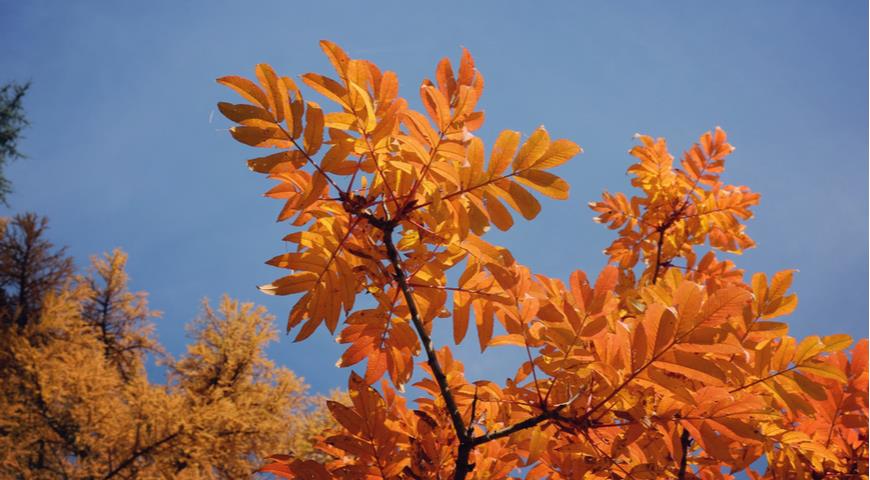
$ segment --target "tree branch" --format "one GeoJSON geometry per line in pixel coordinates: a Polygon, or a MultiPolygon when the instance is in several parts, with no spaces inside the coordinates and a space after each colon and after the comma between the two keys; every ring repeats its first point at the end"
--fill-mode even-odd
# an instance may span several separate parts
{"type": "Polygon", "coordinates": [[[494,440],[508,436],[525,429],[533,427],[545,421],[557,418],[560,407],[555,410],[548,410],[522,421],[504,428],[475,437],[470,442],[475,446],[480,445],[494,440]]]}
{"type": "Polygon", "coordinates": [[[179,430],[150,445],[143,449],[133,452],[133,454],[104,476],[102,480],[107,480],[115,476],[130,465],[137,459],[155,449],[165,443],[170,441],[181,434],[181,430],[179,430]]]}
{"type": "Polygon", "coordinates": [[[678,474],[678,480],[685,480],[686,476],[687,469],[688,463],[688,448],[692,442],[691,437],[687,429],[686,430],[684,426],[680,439],[681,443],[681,450],[682,454],[681,456],[678,474]]]}
{"type": "Polygon", "coordinates": [[[655,284],[659,274],[660,268],[662,265],[661,260],[661,256],[665,230],[668,228],[663,225],[662,227],[659,227],[659,235],[657,243],[657,249],[655,263],[655,268],[653,273],[652,284],[655,284]]]}
{"type": "Polygon", "coordinates": [[[396,224],[389,222],[381,227],[389,260],[393,268],[395,280],[403,294],[409,310],[412,322],[420,339],[427,356],[427,362],[438,385],[459,442],[459,447],[455,473],[455,480],[463,480],[472,467],[468,462],[470,452],[474,445],[467,434],[467,430],[453,395],[449,388],[446,376],[437,358],[430,335],[427,332],[419,315],[415,301],[401,264],[401,260],[392,239],[392,234],[396,224]]]}

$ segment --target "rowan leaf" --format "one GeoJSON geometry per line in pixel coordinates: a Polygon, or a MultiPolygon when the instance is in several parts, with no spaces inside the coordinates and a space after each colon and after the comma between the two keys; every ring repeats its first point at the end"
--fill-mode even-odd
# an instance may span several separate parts
{"type": "Polygon", "coordinates": [[[268,109],[270,104],[265,94],[254,82],[239,76],[226,76],[217,79],[217,82],[226,86],[234,90],[247,100],[255,104],[264,109],[268,109]]]}
{"type": "Polygon", "coordinates": [[[550,144],[550,140],[549,135],[542,125],[536,129],[521,147],[512,165],[514,171],[522,171],[532,167],[537,162],[542,158],[549,148],[550,144]]]}
{"type": "Polygon", "coordinates": [[[551,198],[564,200],[568,198],[569,185],[562,179],[548,172],[540,170],[527,170],[520,173],[515,177],[517,181],[530,187],[551,198]]]}

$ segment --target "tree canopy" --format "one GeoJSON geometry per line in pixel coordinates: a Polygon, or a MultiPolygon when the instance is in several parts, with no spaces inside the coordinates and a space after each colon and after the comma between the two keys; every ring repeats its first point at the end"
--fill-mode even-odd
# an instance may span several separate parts
{"type": "Polygon", "coordinates": [[[521,472],[527,478],[728,478],[741,470],[756,478],[820,478],[867,474],[867,340],[854,343],[848,335],[790,337],[784,319],[797,305],[790,271],[746,275],[729,257],[755,245],[744,225],[761,196],[723,178],[726,159],[734,150],[722,128],[706,132],[675,161],[664,139],[641,135],[631,152],[636,161],[628,170],[636,194],[606,193],[590,206],[617,237],[605,251],[610,263],[592,280],[580,269],[564,280],[533,273],[504,247],[485,239],[491,227],[509,231],[517,214],[532,221],[543,207],[537,196],[568,199],[569,184],[551,171],[582,151],[572,140],[554,139],[541,127],[524,139],[518,131],[502,131],[488,152],[477,132],[485,118],[478,105],[485,81],[465,49],[457,69],[445,58],[419,88],[421,112],[400,96],[397,75],[349,55],[331,41],[320,43],[336,74],[305,73],[300,82],[327,100],[329,108],[305,99],[298,83],[263,64],[255,66],[256,82],[235,75],[217,79],[240,95],[246,103],[219,103],[220,111],[237,125],[229,131],[240,143],[278,151],[247,161],[250,168],[277,183],[266,195],[285,202],[277,220],[289,222],[291,231],[282,239],[294,248],[266,262],[289,272],[260,289],[272,295],[296,295],[286,327],[301,342],[323,325],[347,348],[338,365],[347,368],[366,361],[364,374],[351,373],[348,385],[351,403],[329,402],[329,410],[341,428],[316,447],[329,458],[319,461],[280,453],[263,470],[289,478],[504,478],[521,472]],[[468,378],[448,346],[437,348],[430,337],[434,323],[451,320],[455,344],[463,342],[473,322],[480,350],[508,346],[517,352],[517,373],[504,383],[468,378]],[[425,394],[411,404],[402,394],[419,361],[423,376],[415,385],[425,394]],[[763,456],[768,464],[763,473],[749,467],[763,456]]]}
{"type": "Polygon", "coordinates": [[[130,292],[125,268],[127,257],[120,249],[93,258],[86,273],[76,274],[63,249],[54,249],[46,237],[46,219],[29,214],[16,216],[0,233],[0,276],[3,288],[0,333],[0,426],[0,477],[25,479],[196,478],[248,478],[261,464],[261,458],[276,450],[319,458],[312,450],[313,439],[332,423],[317,397],[308,395],[304,381],[285,368],[276,367],[264,354],[264,346],[277,337],[272,318],[263,308],[224,297],[215,308],[204,302],[202,315],[190,325],[191,340],[186,353],[175,359],[165,353],[155,337],[153,321],[159,314],[149,309],[145,292],[130,292]],[[150,358],[165,366],[168,381],[161,384],[148,378],[145,367],[150,358]]]}
{"type": "Polygon", "coordinates": [[[22,130],[29,125],[23,109],[23,99],[30,85],[29,83],[23,84],[10,83],[0,87],[0,203],[7,204],[7,197],[11,192],[11,184],[4,174],[4,168],[8,161],[25,157],[18,149],[18,142],[21,137],[22,130]]]}

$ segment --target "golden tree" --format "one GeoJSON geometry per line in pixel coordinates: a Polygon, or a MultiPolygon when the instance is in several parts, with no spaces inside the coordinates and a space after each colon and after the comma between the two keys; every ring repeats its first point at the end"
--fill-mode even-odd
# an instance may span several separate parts
{"type": "MultiPolygon", "coordinates": [[[[1,312],[7,320],[0,328],[0,412],[0,477],[29,479],[58,478],[239,478],[249,476],[261,464],[259,458],[277,450],[312,456],[311,440],[333,423],[323,410],[314,409],[314,398],[306,395],[306,385],[288,370],[276,367],[264,357],[263,347],[277,335],[265,310],[225,298],[215,312],[206,303],[203,315],[192,327],[193,343],[179,361],[160,355],[169,372],[169,384],[151,383],[145,372],[146,354],[160,353],[144,294],[129,292],[125,253],[117,250],[102,257],[94,257],[88,275],[58,277],[58,265],[71,268],[71,262],[43,240],[45,221],[29,214],[10,223],[0,249],[0,266],[31,273],[30,280],[6,286],[12,294],[20,293],[19,285],[28,285],[26,298],[10,294],[1,312]],[[27,246],[41,246],[44,255],[30,255],[28,261],[19,261],[27,246]]],[[[12,277],[8,270],[0,278],[12,277]]]]}
{"type": "Polygon", "coordinates": [[[754,245],[743,225],[760,195],[722,181],[723,163],[732,150],[722,129],[706,133],[675,163],[663,140],[644,136],[631,152],[638,161],[628,169],[638,195],[608,194],[591,206],[619,236],[606,251],[611,261],[593,284],[581,270],[565,281],[534,274],[506,250],[483,239],[491,225],[507,231],[515,222],[511,210],[530,220],[542,207],[530,190],[555,199],[567,199],[569,184],[549,171],[582,151],[573,141],[552,138],[540,127],[523,141],[517,131],[500,132],[489,154],[475,133],[485,117],[477,107],[484,80],[465,50],[456,72],[446,58],[418,89],[425,113],[416,112],[398,93],[398,77],[325,41],[320,44],[336,72],[335,79],[314,72],[300,76],[303,83],[331,102],[331,110],[304,99],[296,82],[265,65],[256,66],[257,83],[234,75],[217,80],[240,94],[248,103],[219,103],[220,112],[239,125],[229,130],[236,141],[279,151],[248,161],[249,168],[278,182],[266,195],[285,201],[278,218],[295,227],[284,239],[296,248],[267,262],[290,272],[260,289],[272,295],[300,294],[290,312],[287,326],[302,341],[323,324],[347,347],[338,365],[348,367],[367,360],[364,375],[350,374],[350,405],[330,401],[329,409],[342,428],[318,447],[332,458],[323,462],[276,454],[263,470],[291,478],[504,478],[524,471],[526,478],[728,478],[765,455],[768,463],[767,478],[814,478],[867,474],[867,341],[858,342],[850,357],[842,352],[853,342],[845,334],[793,340],[780,318],[795,309],[797,298],[788,292],[792,273],[754,274],[749,282],[730,260],[718,259],[715,252],[738,253],[754,245]],[[484,379],[469,381],[447,347],[436,349],[431,337],[434,322],[451,318],[455,343],[461,343],[473,318],[481,351],[504,344],[519,347],[517,374],[503,385],[484,379]],[[415,384],[425,395],[412,406],[399,394],[414,375],[414,361],[422,355],[423,378],[415,384]],[[364,309],[356,305],[360,294],[371,298],[364,309]]]}
{"type": "Polygon", "coordinates": [[[251,475],[259,464],[258,459],[274,451],[275,446],[303,455],[312,451],[312,439],[332,423],[321,413],[312,411],[313,399],[303,395],[307,388],[292,372],[284,368],[277,368],[264,356],[263,347],[276,337],[272,318],[263,308],[237,302],[224,297],[217,312],[205,303],[203,315],[191,325],[195,341],[188,348],[185,356],[169,365],[171,389],[184,414],[168,421],[174,423],[173,430],[186,433],[173,445],[177,452],[172,456],[177,473],[197,478],[215,475],[221,478],[243,478],[251,475]]]}
{"type": "Polygon", "coordinates": [[[73,272],[72,260],[66,256],[64,249],[55,249],[52,243],[44,237],[47,226],[47,220],[32,213],[26,213],[2,222],[2,236],[0,236],[0,311],[3,325],[16,324],[21,328],[39,318],[39,310],[46,295],[56,291],[69,279],[73,272]]]}

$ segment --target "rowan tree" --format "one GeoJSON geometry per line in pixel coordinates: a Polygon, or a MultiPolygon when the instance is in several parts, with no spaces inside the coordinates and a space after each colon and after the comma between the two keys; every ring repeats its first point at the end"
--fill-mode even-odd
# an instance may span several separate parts
{"type": "Polygon", "coordinates": [[[350,405],[331,401],[327,406],[341,427],[319,445],[327,462],[276,454],[263,470],[288,478],[503,478],[522,474],[527,478],[726,478],[748,467],[764,455],[769,465],[763,478],[817,478],[867,475],[867,340],[858,342],[849,356],[843,352],[853,341],[845,334],[794,340],[781,318],[797,307],[790,271],[746,277],[724,254],[736,254],[754,245],[744,226],[760,195],[722,181],[726,158],[733,150],[721,128],[706,133],[675,162],[664,140],[641,135],[631,153],[637,160],[629,169],[636,195],[607,194],[590,206],[618,237],[606,250],[610,261],[593,282],[579,269],[564,280],[533,273],[504,248],[484,239],[491,226],[508,231],[516,213],[531,221],[542,207],[532,192],[559,200],[568,198],[569,184],[550,171],[582,151],[571,140],[554,139],[541,127],[524,139],[512,130],[499,133],[489,154],[477,135],[485,116],[477,107],[485,83],[470,54],[464,50],[457,71],[446,58],[437,65],[434,81],[424,80],[419,90],[423,114],[398,95],[398,77],[325,41],[320,44],[336,72],[334,79],[314,72],[301,75],[302,83],[329,101],[330,109],[304,99],[298,84],[262,63],[255,68],[257,83],[234,75],[217,79],[241,95],[246,104],[219,103],[220,112],[239,125],[229,130],[240,143],[278,151],[247,161],[250,168],[278,183],[266,195],[285,202],[278,218],[293,227],[284,240],[294,248],[266,262],[290,272],[260,289],[273,295],[297,295],[286,325],[302,341],[323,325],[346,347],[338,366],[349,367],[367,361],[363,372],[349,374],[350,405]],[[468,380],[448,347],[436,348],[430,335],[435,322],[452,322],[454,342],[462,342],[473,319],[480,349],[507,346],[517,349],[518,372],[503,385],[486,379],[468,380]],[[411,404],[401,395],[421,356],[422,378],[414,384],[424,395],[411,404]]]}
{"type": "MultiPolygon", "coordinates": [[[[25,322],[6,322],[0,325],[0,467],[0,477],[25,479],[164,478],[245,478],[261,465],[260,458],[274,451],[292,451],[303,457],[321,458],[312,451],[311,441],[333,422],[306,392],[307,386],[287,369],[275,367],[263,354],[264,346],[277,335],[265,310],[225,298],[215,312],[205,303],[203,316],[192,326],[192,344],[178,361],[164,354],[154,335],[145,293],[129,291],[125,254],[119,250],[92,259],[91,269],[83,275],[72,275],[71,262],[42,238],[46,221],[32,215],[15,219],[9,234],[0,241],[0,278],[10,278],[10,284],[32,286],[21,304],[30,306],[25,322]],[[145,367],[148,354],[166,364],[168,383],[157,383],[148,379],[145,367]],[[15,280],[19,272],[27,272],[28,281],[15,280]],[[30,247],[41,255],[20,255],[30,247]]],[[[3,318],[21,318],[14,287],[11,302],[2,305],[3,318]]]]}

